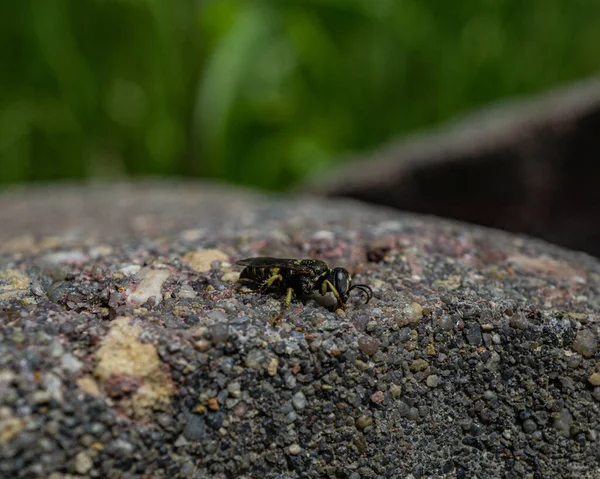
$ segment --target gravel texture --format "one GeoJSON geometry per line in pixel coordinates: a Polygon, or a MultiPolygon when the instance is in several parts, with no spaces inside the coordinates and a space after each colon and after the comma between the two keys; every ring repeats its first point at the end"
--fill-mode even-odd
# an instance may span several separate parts
{"type": "Polygon", "coordinates": [[[10,203],[22,206],[3,213],[0,266],[0,477],[62,477],[320,478],[600,478],[600,374],[598,344],[600,317],[600,263],[595,259],[532,240],[430,218],[410,216],[346,201],[325,201],[303,198],[268,198],[227,190],[153,185],[120,191],[156,208],[142,235],[128,224],[137,210],[115,207],[121,223],[99,209],[97,225],[77,232],[77,225],[90,223],[88,211],[118,205],[123,198],[109,188],[55,191],[38,205],[11,192],[10,203]],[[280,311],[281,297],[238,292],[236,259],[260,255],[315,257],[352,270],[355,280],[372,285],[375,298],[365,306],[357,293],[345,311],[331,312],[314,300],[293,303],[278,326],[268,324],[280,311]],[[59,203],[65,212],[54,228],[39,212],[56,206],[55,218],[61,217],[59,203]],[[67,197],[84,198],[77,207],[85,218],[80,223],[67,197]],[[169,228],[161,231],[162,217],[169,228]]]}

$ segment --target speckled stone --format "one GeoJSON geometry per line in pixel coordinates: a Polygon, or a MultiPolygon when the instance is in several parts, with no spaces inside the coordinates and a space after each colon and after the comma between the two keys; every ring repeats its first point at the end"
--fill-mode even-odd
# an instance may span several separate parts
{"type": "Polygon", "coordinates": [[[577,333],[573,342],[573,349],[579,353],[583,356],[587,358],[594,356],[598,350],[597,341],[596,335],[588,329],[583,329],[577,333]]]}
{"type": "Polygon", "coordinates": [[[380,342],[375,338],[368,336],[362,336],[358,338],[358,345],[361,350],[367,355],[372,356],[378,351],[380,346],[380,342]]]}
{"type": "Polygon", "coordinates": [[[61,189],[0,199],[0,475],[8,477],[142,477],[165,478],[192,477],[285,479],[419,477],[545,477],[593,477],[597,471],[600,391],[596,342],[600,321],[600,265],[597,260],[542,243],[479,228],[382,210],[353,202],[253,195],[234,190],[200,189],[179,184],[177,188],[144,187],[61,189]],[[237,259],[261,255],[319,258],[351,270],[354,281],[371,285],[375,295],[366,306],[359,295],[351,296],[344,310],[330,311],[321,295],[295,300],[275,325],[284,298],[277,295],[239,292],[237,259]]]}
{"type": "Polygon", "coordinates": [[[426,383],[428,387],[432,388],[436,388],[439,384],[439,376],[435,375],[429,375],[426,380],[426,383]]]}

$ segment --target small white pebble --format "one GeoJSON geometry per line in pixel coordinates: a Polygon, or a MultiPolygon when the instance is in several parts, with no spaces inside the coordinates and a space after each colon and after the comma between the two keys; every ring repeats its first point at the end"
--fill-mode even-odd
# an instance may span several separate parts
{"type": "Polygon", "coordinates": [[[305,395],[302,391],[298,391],[292,398],[292,403],[295,409],[299,411],[303,410],[306,406],[307,404],[307,400],[305,395]]]}
{"type": "Polygon", "coordinates": [[[170,272],[164,269],[151,269],[145,268],[143,271],[143,278],[134,292],[129,295],[128,300],[130,304],[140,305],[145,303],[150,297],[154,297],[158,303],[162,300],[161,288],[163,284],[169,276],[170,272]]]}
{"type": "Polygon", "coordinates": [[[70,264],[83,262],[87,261],[88,257],[87,255],[80,251],[65,251],[61,252],[57,252],[48,254],[43,257],[44,261],[51,264],[70,264]]]}
{"type": "Polygon", "coordinates": [[[67,353],[62,356],[61,361],[61,368],[66,371],[72,374],[76,374],[80,371],[83,366],[83,363],[72,355],[71,353],[67,353]]]}
{"type": "Polygon", "coordinates": [[[78,474],[86,475],[93,467],[93,462],[87,452],[81,451],[76,455],[75,460],[75,469],[78,474]]]}
{"type": "Polygon", "coordinates": [[[126,276],[132,276],[136,274],[141,270],[141,265],[130,264],[125,266],[124,266],[118,270],[126,276]]]}
{"type": "Polygon", "coordinates": [[[289,446],[288,449],[289,454],[293,455],[297,455],[301,453],[302,449],[298,444],[293,444],[289,446]]]}
{"type": "Polygon", "coordinates": [[[185,299],[191,299],[196,297],[197,295],[192,286],[190,285],[182,285],[176,295],[178,298],[185,299]]]}
{"type": "Polygon", "coordinates": [[[239,272],[229,272],[224,274],[220,279],[224,282],[237,282],[239,278],[240,274],[239,272]]]}

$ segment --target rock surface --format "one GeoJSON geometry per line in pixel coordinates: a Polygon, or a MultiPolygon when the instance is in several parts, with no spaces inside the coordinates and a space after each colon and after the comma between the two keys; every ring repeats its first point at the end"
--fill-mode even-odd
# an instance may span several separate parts
{"type": "MultiPolygon", "coordinates": [[[[292,198],[264,198],[235,191],[187,185],[184,189],[149,184],[136,186],[66,188],[44,195],[38,192],[9,193],[11,207],[2,210],[0,285],[0,477],[60,477],[334,478],[413,478],[430,477],[485,478],[599,478],[600,391],[598,342],[600,321],[600,263],[593,258],[539,242],[479,228],[373,208],[353,202],[292,198]],[[357,281],[371,284],[376,295],[367,306],[357,294],[344,312],[332,313],[313,300],[294,303],[276,328],[268,323],[279,311],[281,299],[268,295],[240,294],[235,284],[236,259],[258,255],[318,257],[350,269],[357,281]],[[141,210],[146,216],[143,231],[136,229],[141,210]]],[[[0,206],[10,202],[0,195],[0,206]]]]}

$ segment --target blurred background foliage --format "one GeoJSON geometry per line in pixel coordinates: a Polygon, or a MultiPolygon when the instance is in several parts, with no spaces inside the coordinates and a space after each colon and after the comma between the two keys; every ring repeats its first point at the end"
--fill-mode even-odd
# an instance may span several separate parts
{"type": "Polygon", "coordinates": [[[445,121],[453,115],[506,96],[530,93],[595,73],[600,68],[600,1],[594,0],[464,0],[460,2],[426,0],[55,0],[2,2],[0,9],[0,51],[4,62],[0,82],[0,184],[58,179],[160,175],[217,178],[268,189],[283,189],[355,153],[372,149],[402,134],[445,121]]]}

